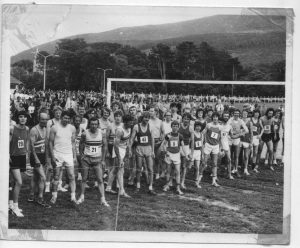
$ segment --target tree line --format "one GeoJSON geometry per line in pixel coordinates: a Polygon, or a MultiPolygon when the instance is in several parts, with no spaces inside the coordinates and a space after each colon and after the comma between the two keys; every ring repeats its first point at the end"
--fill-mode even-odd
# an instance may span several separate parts
{"type": "MultiPolygon", "coordinates": [[[[279,61],[270,65],[262,65],[244,68],[236,57],[232,57],[227,51],[214,48],[206,42],[197,45],[189,41],[182,42],[175,46],[158,43],[146,52],[131,46],[114,43],[102,42],[88,44],[82,39],[61,39],[56,46],[55,53],[59,57],[47,57],[47,88],[55,89],[84,90],[103,90],[103,71],[96,68],[112,69],[106,72],[106,77],[121,78],[162,79],[194,80],[245,81],[285,81],[285,61],[279,61]]],[[[147,84],[121,83],[123,84],[113,84],[113,89],[121,91],[174,93],[179,94],[183,93],[204,94],[210,93],[217,94],[231,94],[231,86],[218,85],[158,84],[151,83],[147,84]]],[[[23,82],[26,87],[40,89],[43,84],[43,56],[37,56],[38,71],[33,73],[33,62],[28,60],[22,60],[15,63],[11,66],[11,75],[23,82]]],[[[239,90],[238,95],[261,95],[284,96],[284,86],[274,87],[260,86],[260,88],[243,85],[234,87],[239,90]]],[[[49,54],[44,51],[40,51],[44,56],[49,54]]]]}

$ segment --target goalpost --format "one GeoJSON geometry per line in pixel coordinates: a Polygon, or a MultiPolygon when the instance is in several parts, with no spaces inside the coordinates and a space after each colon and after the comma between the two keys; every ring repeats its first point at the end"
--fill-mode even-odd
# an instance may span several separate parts
{"type": "Polygon", "coordinates": [[[237,85],[255,85],[259,86],[260,85],[267,85],[272,86],[285,85],[285,82],[263,81],[215,81],[193,80],[183,80],[151,79],[143,79],[121,78],[107,78],[107,105],[110,109],[111,105],[111,100],[112,82],[120,82],[120,83],[124,82],[141,83],[162,83],[183,84],[212,84],[212,85],[216,84],[237,85]]]}

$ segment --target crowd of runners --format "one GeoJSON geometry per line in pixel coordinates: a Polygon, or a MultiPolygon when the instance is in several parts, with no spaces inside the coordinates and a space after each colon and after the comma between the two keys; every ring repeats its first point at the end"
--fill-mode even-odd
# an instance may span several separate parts
{"type": "Polygon", "coordinates": [[[111,109],[106,106],[105,95],[96,92],[40,91],[27,94],[13,94],[11,98],[10,113],[10,189],[9,210],[18,217],[23,217],[24,213],[19,207],[19,195],[22,188],[22,173],[32,168],[30,191],[28,200],[48,209],[59,200],[58,192],[71,191],[70,200],[75,204],[85,204],[85,189],[92,186],[98,188],[101,206],[110,207],[105,198],[106,193],[119,195],[121,197],[131,198],[126,191],[126,187],[135,187],[134,194],[140,194],[141,184],[146,185],[150,196],[155,196],[158,191],[168,191],[172,189],[181,196],[188,187],[201,188],[203,172],[209,170],[212,186],[219,187],[218,168],[226,168],[226,178],[230,180],[260,172],[260,166],[266,166],[271,172],[275,167],[283,164],[283,148],[278,161],[278,144],[281,139],[284,146],[284,106],[271,108],[251,100],[237,106],[234,100],[224,102],[222,98],[218,98],[214,101],[207,101],[189,96],[165,98],[151,95],[129,94],[124,97],[120,94],[113,94],[111,109]],[[266,161],[261,163],[261,154],[265,144],[267,148],[266,161]],[[164,180],[164,186],[159,188],[156,184],[155,180],[164,180]],[[44,200],[44,194],[52,192],[50,201],[44,200]],[[96,182],[86,183],[94,177],[96,182]],[[187,178],[188,173],[193,175],[193,178],[187,178]],[[186,180],[193,182],[187,185],[186,180]]]}

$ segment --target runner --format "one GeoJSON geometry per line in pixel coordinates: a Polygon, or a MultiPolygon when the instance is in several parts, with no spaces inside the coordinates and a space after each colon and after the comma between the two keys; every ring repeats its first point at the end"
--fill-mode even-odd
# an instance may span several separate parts
{"type": "Polygon", "coordinates": [[[277,156],[276,158],[277,152],[278,144],[280,140],[280,131],[282,119],[282,111],[279,109],[277,109],[273,118],[274,124],[274,133],[272,141],[273,141],[273,165],[277,165],[277,156]]]}
{"type": "Polygon", "coordinates": [[[119,189],[119,195],[128,198],[132,198],[125,192],[124,185],[124,167],[125,161],[124,161],[129,143],[133,121],[133,117],[129,115],[125,115],[123,118],[123,125],[118,126],[116,129],[116,137],[114,141],[114,146],[115,156],[117,161],[116,166],[112,172],[113,173],[117,173],[119,189]]]}
{"type": "Polygon", "coordinates": [[[109,166],[109,170],[108,183],[106,188],[106,192],[113,194],[117,194],[117,192],[113,190],[112,189],[112,185],[116,175],[117,170],[116,169],[115,155],[114,146],[116,135],[116,129],[121,127],[122,125],[122,121],[123,113],[121,110],[117,110],[114,114],[114,122],[109,126],[107,130],[108,152],[109,161],[110,165],[109,166]]]}
{"type": "Polygon", "coordinates": [[[63,168],[66,167],[67,175],[68,175],[71,192],[71,201],[76,204],[75,192],[76,188],[74,171],[74,167],[77,163],[75,141],[76,135],[76,131],[75,127],[69,124],[70,120],[70,114],[68,111],[64,111],[61,116],[61,121],[59,124],[55,125],[50,129],[49,145],[50,150],[51,162],[54,168],[54,177],[53,190],[52,194],[51,203],[55,204],[57,199],[57,193],[59,182],[59,176],[63,168]]]}
{"type": "Polygon", "coordinates": [[[264,116],[261,117],[259,121],[262,128],[260,135],[261,135],[261,140],[259,146],[257,160],[257,166],[258,166],[261,155],[262,150],[263,146],[266,142],[267,147],[267,151],[269,154],[268,163],[270,170],[274,171],[274,168],[272,164],[273,160],[273,144],[272,140],[274,129],[274,122],[273,118],[274,110],[273,108],[268,108],[264,116]]]}
{"type": "Polygon", "coordinates": [[[169,166],[168,167],[167,178],[167,182],[163,189],[163,191],[168,191],[171,185],[170,185],[174,178],[170,177],[170,176],[172,169],[175,171],[176,179],[176,193],[180,195],[184,194],[183,193],[180,188],[180,170],[181,162],[180,158],[181,156],[180,151],[180,147],[184,146],[183,138],[181,134],[179,132],[178,133],[180,124],[177,120],[175,120],[171,122],[172,132],[165,135],[165,138],[163,142],[164,152],[166,152],[166,161],[169,166]],[[174,168],[171,168],[173,164],[174,168]]]}
{"type": "Polygon", "coordinates": [[[232,132],[231,133],[232,147],[233,157],[232,155],[233,167],[232,174],[236,174],[239,178],[240,176],[240,175],[238,171],[238,166],[240,151],[240,137],[249,132],[249,131],[243,120],[239,118],[240,116],[240,111],[239,109],[235,109],[233,113],[233,118],[229,120],[231,127],[232,132]]]}
{"type": "Polygon", "coordinates": [[[203,152],[202,143],[203,145],[203,137],[201,132],[202,124],[198,121],[197,120],[194,124],[194,130],[195,128],[194,135],[194,151],[192,161],[193,162],[195,167],[196,167],[195,186],[198,188],[201,188],[200,184],[199,184],[201,180],[200,177],[200,170],[202,170],[203,169],[199,167],[202,166],[201,161],[201,156],[203,152]]]}
{"type": "Polygon", "coordinates": [[[163,123],[158,117],[159,113],[159,109],[157,107],[151,106],[149,110],[150,115],[149,126],[153,133],[154,142],[155,142],[154,150],[155,158],[154,160],[155,164],[154,165],[156,173],[156,178],[154,179],[158,180],[160,177],[160,173],[162,173],[162,163],[160,155],[160,148],[164,135],[163,123]]]}
{"type": "Polygon", "coordinates": [[[219,114],[215,111],[212,115],[212,122],[207,124],[206,128],[203,132],[205,139],[204,138],[205,143],[203,151],[204,155],[204,163],[202,169],[203,170],[199,172],[200,176],[198,181],[201,182],[202,174],[203,176],[203,171],[207,166],[207,161],[209,156],[212,155],[212,186],[218,187],[220,186],[217,182],[217,166],[218,156],[220,148],[220,143],[222,126],[218,123],[219,119],[219,114]]]}
{"type": "Polygon", "coordinates": [[[105,197],[103,177],[103,169],[105,165],[105,160],[107,148],[107,142],[106,138],[102,136],[102,132],[99,128],[99,120],[96,118],[90,118],[89,128],[82,134],[80,142],[80,151],[83,171],[81,189],[81,194],[77,202],[77,204],[83,203],[85,199],[85,190],[86,182],[88,175],[88,171],[90,167],[94,169],[96,177],[98,184],[98,189],[101,197],[100,204],[109,208],[109,204],[106,202],[105,197]]]}
{"type": "MultiPolygon", "coordinates": [[[[75,115],[73,118],[74,128],[75,126],[76,131],[75,146],[76,150],[77,162],[77,173],[75,173],[75,175],[77,174],[77,180],[80,181],[82,180],[82,175],[81,170],[82,172],[81,159],[80,155],[79,146],[80,142],[82,133],[85,132],[84,126],[82,126],[82,119],[81,115],[75,115]]],[[[66,184],[65,187],[63,188],[66,188],[66,184]]],[[[87,124],[86,125],[87,127],[87,124]]]]}
{"type": "Polygon", "coordinates": [[[248,129],[248,133],[244,133],[242,128],[241,130],[243,134],[241,137],[241,141],[240,146],[244,156],[243,157],[243,172],[246,176],[250,175],[248,171],[248,167],[249,159],[251,148],[253,141],[252,123],[250,119],[249,117],[248,119],[248,112],[247,110],[243,110],[242,113],[242,119],[247,127],[248,129]]]}
{"type": "Polygon", "coordinates": [[[44,169],[46,162],[46,144],[47,146],[46,137],[46,131],[47,122],[49,118],[48,113],[40,112],[39,115],[39,124],[33,127],[30,131],[30,144],[31,150],[30,159],[30,163],[33,168],[33,175],[31,181],[31,191],[30,195],[28,199],[29,202],[35,202],[39,205],[46,208],[50,208],[51,206],[45,202],[43,197],[45,185],[46,177],[44,169]],[[38,197],[36,201],[35,196],[36,189],[38,192],[38,197]]]}
{"type": "Polygon", "coordinates": [[[183,174],[182,172],[181,187],[182,189],[186,189],[185,182],[186,175],[188,166],[190,170],[191,165],[190,162],[192,160],[194,152],[194,131],[190,124],[191,117],[189,113],[184,113],[182,117],[182,124],[180,125],[179,132],[183,137],[184,143],[184,145],[181,149],[181,160],[182,168],[183,174]]]}
{"type": "Polygon", "coordinates": [[[129,151],[129,155],[132,156],[132,147],[134,143],[135,138],[137,137],[136,155],[137,171],[137,178],[136,193],[138,193],[140,189],[140,180],[141,176],[143,159],[146,159],[147,170],[149,174],[149,189],[148,193],[151,195],[156,195],[156,193],[153,189],[153,158],[155,157],[154,150],[154,139],[153,132],[150,128],[149,122],[150,114],[148,111],[142,113],[141,119],[141,123],[135,125],[133,129],[132,134],[130,141],[129,151]]]}
{"type": "Polygon", "coordinates": [[[260,111],[257,109],[253,111],[253,117],[251,118],[252,126],[253,137],[252,144],[253,148],[252,161],[252,167],[254,172],[257,173],[258,173],[257,167],[258,168],[257,162],[258,146],[259,148],[260,139],[260,135],[262,127],[261,126],[259,121],[260,117],[260,111]]]}
{"type": "Polygon", "coordinates": [[[222,120],[221,143],[221,152],[224,152],[225,154],[226,161],[227,165],[227,173],[228,179],[233,180],[234,178],[231,174],[231,158],[229,142],[229,138],[231,130],[231,126],[229,120],[229,116],[230,118],[229,112],[225,111],[222,116],[222,120]]]}
{"type": "Polygon", "coordinates": [[[14,181],[14,185],[12,191],[10,191],[9,202],[9,208],[12,212],[12,213],[18,217],[24,217],[21,209],[19,209],[18,203],[20,190],[22,185],[22,176],[21,172],[26,172],[26,162],[29,156],[29,146],[30,142],[29,133],[29,129],[26,125],[27,117],[27,113],[24,111],[19,111],[17,114],[17,124],[10,127],[10,160],[9,158],[10,166],[10,172],[14,181]]]}
{"type": "Polygon", "coordinates": [[[177,120],[180,124],[182,120],[182,118],[178,113],[178,104],[174,102],[173,101],[170,105],[170,107],[172,115],[172,121],[177,120]]]}

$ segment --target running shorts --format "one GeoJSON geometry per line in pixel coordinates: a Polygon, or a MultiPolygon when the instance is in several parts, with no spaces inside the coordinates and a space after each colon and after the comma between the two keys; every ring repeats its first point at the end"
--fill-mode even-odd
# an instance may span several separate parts
{"type": "Polygon", "coordinates": [[[249,148],[250,147],[250,143],[246,142],[241,142],[240,145],[241,148],[249,148]]]}
{"type": "Polygon", "coordinates": [[[12,156],[10,157],[12,162],[10,164],[10,169],[20,169],[21,172],[25,172],[26,170],[26,155],[20,155],[18,156],[12,156]]]}
{"type": "Polygon", "coordinates": [[[74,166],[73,158],[73,154],[65,154],[59,153],[55,151],[53,151],[54,153],[54,155],[56,159],[55,163],[56,167],[61,167],[63,166],[70,167],[74,166]]]}
{"type": "Polygon", "coordinates": [[[256,136],[253,136],[253,143],[252,141],[253,146],[258,146],[259,144],[259,140],[258,135],[254,135],[256,136]]]}
{"type": "Polygon", "coordinates": [[[205,143],[204,150],[203,149],[204,154],[208,155],[212,153],[213,154],[218,154],[220,149],[219,150],[219,145],[210,145],[209,143],[205,143]]]}
{"type": "Polygon", "coordinates": [[[186,157],[185,156],[190,154],[191,152],[189,145],[183,145],[185,146],[180,146],[180,153],[182,157],[186,157]]]}
{"type": "Polygon", "coordinates": [[[238,146],[240,143],[240,138],[235,138],[237,139],[232,139],[232,145],[238,146]]]}
{"type": "Polygon", "coordinates": [[[146,157],[144,158],[152,156],[152,147],[150,146],[137,146],[136,149],[136,155],[140,157],[146,157]]]}
{"type": "MultiPolygon", "coordinates": [[[[41,165],[45,165],[46,161],[45,160],[45,153],[37,153],[37,156],[41,164],[41,165]]],[[[39,168],[40,165],[38,165],[35,163],[35,159],[33,154],[31,152],[30,159],[30,163],[33,168],[39,168]]]]}
{"type": "Polygon", "coordinates": [[[171,164],[173,163],[175,165],[179,165],[181,164],[180,153],[172,153],[168,152],[166,157],[165,161],[167,164],[171,164]]]}
{"type": "Polygon", "coordinates": [[[267,134],[263,133],[261,137],[262,141],[266,143],[270,142],[272,140],[273,136],[273,134],[271,133],[267,134]]]}
{"type": "Polygon", "coordinates": [[[194,150],[194,152],[193,156],[192,161],[200,161],[201,159],[201,150],[194,150]]]}

